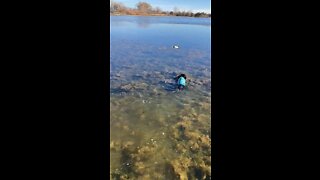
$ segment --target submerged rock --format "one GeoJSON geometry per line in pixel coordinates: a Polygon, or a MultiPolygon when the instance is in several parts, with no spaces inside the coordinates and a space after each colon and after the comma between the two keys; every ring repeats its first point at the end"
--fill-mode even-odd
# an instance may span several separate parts
{"type": "MultiPolygon", "coordinates": [[[[210,102],[207,97],[202,95],[202,92],[190,93],[191,96],[181,96],[168,92],[161,88],[160,82],[162,79],[165,86],[175,81],[170,77],[170,72],[155,72],[154,75],[150,74],[147,77],[157,77],[152,79],[157,83],[141,82],[132,82],[128,83],[120,82],[118,88],[128,93],[124,97],[116,96],[112,100],[119,103],[111,102],[111,110],[119,112],[115,114],[111,115],[112,119],[111,123],[113,128],[119,131],[119,138],[124,137],[124,142],[114,140],[110,142],[110,149],[114,154],[120,153],[113,158],[119,158],[119,172],[110,172],[113,179],[197,179],[207,179],[211,178],[211,133],[209,119],[210,102]],[[157,96],[158,92],[169,96],[157,96]],[[139,129],[139,124],[134,123],[142,123],[143,128],[139,129]],[[173,104],[169,104],[171,100],[173,104]],[[121,114],[127,114],[122,116],[121,114]]],[[[195,84],[194,91],[199,90],[199,85],[195,84]]],[[[203,86],[206,82],[202,80],[198,80],[203,86]]]]}
{"type": "Polygon", "coordinates": [[[145,83],[130,83],[132,84],[128,84],[122,85],[120,86],[119,89],[127,92],[133,90],[146,90],[148,87],[149,86],[145,83]]]}
{"type": "Polygon", "coordinates": [[[117,151],[119,151],[121,149],[120,144],[118,141],[111,141],[110,144],[110,150],[117,151]]]}
{"type": "Polygon", "coordinates": [[[191,164],[191,159],[186,157],[181,157],[181,156],[177,158],[170,162],[170,164],[173,168],[174,172],[177,177],[179,177],[180,180],[188,180],[187,171],[188,173],[188,168],[191,164]]]}

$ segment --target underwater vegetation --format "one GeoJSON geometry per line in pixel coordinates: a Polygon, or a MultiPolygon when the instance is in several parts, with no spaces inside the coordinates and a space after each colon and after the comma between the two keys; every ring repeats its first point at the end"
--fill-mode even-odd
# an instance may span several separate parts
{"type": "Polygon", "coordinates": [[[209,21],[200,18],[198,23],[193,24],[186,19],[180,18],[169,19],[163,18],[151,18],[147,27],[140,27],[137,23],[140,17],[112,17],[110,49],[111,53],[110,62],[110,179],[149,179],[180,180],[211,179],[211,149],[212,143],[211,134],[211,66],[210,31],[209,21]],[[187,74],[186,88],[182,91],[177,91],[177,85],[174,78],[181,73],[187,74]],[[206,26],[198,25],[205,21],[206,26]],[[177,44],[180,48],[171,48],[177,44]]]}

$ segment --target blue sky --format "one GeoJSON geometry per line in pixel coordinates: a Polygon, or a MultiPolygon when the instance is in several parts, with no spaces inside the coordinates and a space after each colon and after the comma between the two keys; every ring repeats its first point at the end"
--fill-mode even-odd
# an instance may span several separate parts
{"type": "Polygon", "coordinates": [[[136,4],[141,1],[146,2],[152,5],[152,7],[158,7],[162,9],[162,10],[171,11],[176,7],[180,10],[184,11],[201,12],[211,13],[211,0],[113,0],[113,1],[122,3],[126,6],[132,8],[136,7],[136,4]]]}

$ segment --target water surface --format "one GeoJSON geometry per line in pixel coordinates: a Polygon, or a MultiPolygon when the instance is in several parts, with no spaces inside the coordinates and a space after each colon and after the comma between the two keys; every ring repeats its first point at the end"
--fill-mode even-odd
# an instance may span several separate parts
{"type": "Polygon", "coordinates": [[[211,43],[211,18],[170,17],[115,16],[110,16],[110,49],[111,53],[110,60],[110,124],[111,128],[110,137],[110,173],[110,179],[211,179],[211,43]],[[185,73],[187,77],[187,88],[183,92],[178,92],[173,78],[181,73],[185,73]],[[173,49],[172,45],[178,45],[180,49],[173,49]]]}

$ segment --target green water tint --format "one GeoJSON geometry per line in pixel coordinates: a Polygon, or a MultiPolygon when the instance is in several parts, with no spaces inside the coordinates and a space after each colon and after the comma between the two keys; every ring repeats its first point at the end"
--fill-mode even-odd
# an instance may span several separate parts
{"type": "MultiPolygon", "coordinates": [[[[111,128],[110,141],[110,160],[110,175],[111,179],[211,179],[211,67],[197,62],[196,59],[203,56],[203,51],[192,51],[194,55],[186,53],[183,56],[184,61],[179,60],[180,66],[176,66],[178,59],[173,61],[160,57],[147,57],[138,53],[139,49],[136,50],[137,55],[127,58],[121,58],[125,54],[115,54],[120,55],[112,58],[118,63],[111,66],[110,87],[110,112],[111,119],[110,124],[111,128]],[[184,72],[187,76],[187,88],[183,91],[177,91],[174,77],[184,72]]],[[[146,51],[154,47],[149,47],[146,51]]],[[[181,51],[176,56],[180,56],[181,51]]],[[[173,55],[177,52],[171,52],[173,55]]]]}
{"type": "MultiPolygon", "coordinates": [[[[141,18],[137,17],[113,17],[110,32],[110,127],[110,179],[162,179],[166,180],[183,179],[211,179],[211,73],[210,26],[200,26],[200,19],[194,19],[195,24],[188,19],[180,18],[148,18],[150,25],[142,28],[135,23],[141,18]],[[187,74],[187,86],[185,90],[178,92],[174,78],[181,73],[187,74]],[[179,45],[180,49],[172,49],[173,44],[179,45]],[[121,26],[116,22],[122,22],[121,26]],[[167,20],[171,24],[166,24],[167,20]]],[[[205,23],[210,24],[210,21],[205,23]]]]}
{"type": "Polygon", "coordinates": [[[185,55],[183,63],[180,61],[181,66],[175,66],[171,60],[152,57],[136,56],[130,59],[131,61],[115,58],[117,62],[111,69],[110,84],[110,112],[111,120],[110,124],[111,128],[110,145],[111,172],[110,177],[116,179],[211,179],[211,71],[210,66],[206,66],[201,64],[197,64],[194,59],[198,58],[201,53],[199,50],[198,55],[191,56],[185,55]],[[187,76],[187,88],[183,91],[177,91],[174,77],[184,72],[187,76]],[[187,73],[181,70],[186,69],[187,73]]]}
{"type": "Polygon", "coordinates": [[[111,120],[110,124],[111,128],[110,141],[111,173],[110,175],[112,179],[196,179],[211,179],[211,174],[211,98],[210,94],[196,91],[196,87],[192,90],[188,90],[180,92],[170,91],[159,88],[156,92],[162,92],[154,95],[152,89],[158,87],[150,85],[142,91],[131,89],[124,93],[116,93],[110,97],[110,112],[111,120]]]}

